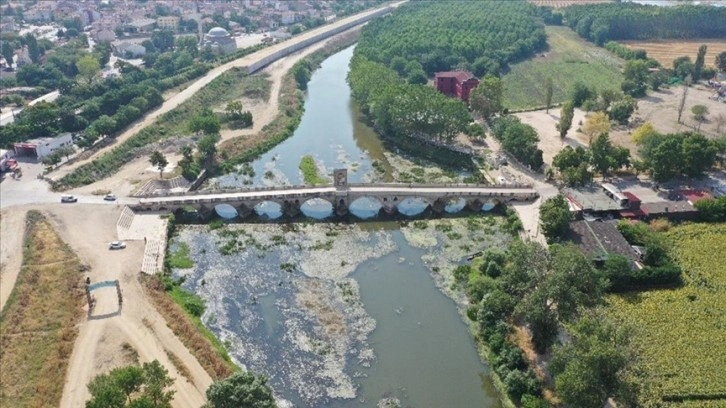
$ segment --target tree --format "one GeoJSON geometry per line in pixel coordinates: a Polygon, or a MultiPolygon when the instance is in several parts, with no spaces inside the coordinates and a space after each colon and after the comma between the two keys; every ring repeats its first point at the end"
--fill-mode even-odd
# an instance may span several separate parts
{"type": "Polygon", "coordinates": [[[211,135],[206,135],[200,139],[198,143],[197,148],[200,153],[204,159],[205,167],[209,167],[214,161],[214,158],[217,152],[216,147],[216,143],[219,139],[219,135],[213,134],[211,135]]]}
{"type": "Polygon", "coordinates": [[[715,64],[717,68],[721,71],[726,71],[726,51],[724,51],[716,55],[715,60],[715,64]]]}
{"type": "Polygon", "coordinates": [[[160,178],[162,178],[164,168],[168,165],[168,161],[162,153],[158,151],[154,151],[151,155],[149,160],[151,164],[157,167],[160,172],[160,178]]]}
{"type": "Polygon", "coordinates": [[[689,87],[691,82],[690,80],[690,76],[687,76],[685,80],[684,79],[682,94],[679,104],[678,110],[678,114],[677,123],[681,123],[682,114],[685,108],[686,101],[688,90],[689,87]]]}
{"type": "Polygon", "coordinates": [[[88,83],[92,82],[93,78],[97,75],[101,68],[99,61],[91,55],[87,54],[82,57],[77,61],[76,66],[78,70],[80,76],[85,79],[88,83]]]}
{"type": "Polygon", "coordinates": [[[626,148],[613,146],[609,138],[608,134],[600,134],[591,145],[591,164],[596,171],[604,175],[608,175],[610,171],[619,169],[619,168],[630,165],[630,157],[629,150],[626,148]]]}
{"type": "Polygon", "coordinates": [[[488,121],[494,114],[498,113],[502,110],[503,86],[501,79],[492,75],[487,75],[473,91],[470,96],[470,104],[472,109],[488,121]]]}
{"type": "Polygon", "coordinates": [[[557,125],[557,129],[560,133],[560,137],[563,139],[565,138],[572,124],[574,116],[574,104],[570,101],[566,101],[563,106],[561,110],[559,123],[557,125]]]}
{"type": "Polygon", "coordinates": [[[267,383],[266,377],[256,375],[248,371],[240,371],[223,380],[216,381],[207,389],[206,394],[209,408],[238,408],[242,407],[257,408],[276,408],[277,406],[271,389],[267,383]]]}
{"type": "Polygon", "coordinates": [[[175,392],[167,389],[173,384],[174,380],[168,376],[168,371],[156,360],[149,363],[145,363],[140,367],[135,365],[117,368],[108,373],[97,376],[87,385],[92,398],[84,404],[86,408],[170,408],[172,399],[175,392]]]}
{"type": "Polygon", "coordinates": [[[41,162],[45,165],[50,167],[54,167],[60,163],[61,161],[61,155],[60,155],[55,152],[45,156],[41,159],[41,162]]]}
{"type": "Polygon", "coordinates": [[[160,31],[155,31],[151,37],[151,41],[157,51],[162,53],[168,51],[172,50],[174,46],[174,33],[170,30],[162,30],[160,31]]]}
{"type": "Polygon", "coordinates": [[[207,135],[214,134],[218,134],[221,127],[219,119],[210,109],[205,108],[193,116],[189,124],[190,131],[197,133],[201,132],[207,135]]]}
{"type": "Polygon", "coordinates": [[[704,122],[709,111],[707,107],[703,105],[695,105],[690,109],[693,114],[694,119],[698,122],[698,125],[697,130],[700,130],[700,125],[704,122]]]}
{"type": "Polygon", "coordinates": [[[75,148],[71,145],[66,145],[56,149],[54,153],[58,154],[60,156],[65,156],[67,160],[68,160],[70,156],[74,153],[75,153],[75,148]]]}
{"type": "Polygon", "coordinates": [[[117,124],[115,119],[106,115],[101,115],[97,120],[93,122],[91,126],[91,130],[95,131],[99,135],[109,135],[115,131],[117,124]]]}
{"type": "Polygon", "coordinates": [[[707,50],[707,45],[704,44],[699,47],[696,60],[694,66],[693,73],[693,77],[695,81],[699,81],[701,79],[704,65],[705,61],[705,57],[707,50]]]}
{"type": "Polygon", "coordinates": [[[613,396],[627,405],[632,396],[632,386],[627,379],[627,373],[632,359],[627,329],[619,329],[614,324],[600,316],[593,315],[582,318],[572,329],[572,341],[554,349],[551,369],[555,377],[556,393],[567,406],[586,408],[602,408],[609,397],[613,396]]]}
{"type": "Polygon", "coordinates": [[[225,112],[231,117],[235,119],[239,119],[244,111],[244,107],[241,101],[230,101],[226,106],[225,112]]]}
{"type": "Polygon", "coordinates": [[[643,60],[630,60],[626,62],[623,74],[624,76],[624,80],[621,86],[624,93],[636,98],[645,96],[648,84],[649,74],[649,68],[647,62],[643,60]]]}
{"type": "Polygon", "coordinates": [[[553,82],[551,77],[546,78],[545,87],[545,97],[546,113],[548,113],[552,103],[553,91],[553,82]]]}
{"type": "Polygon", "coordinates": [[[614,120],[623,125],[627,124],[630,118],[633,113],[637,108],[637,102],[632,96],[627,96],[621,100],[614,102],[611,107],[609,113],[610,118],[614,120]]]}
{"type": "Polygon", "coordinates": [[[570,146],[565,146],[553,159],[553,167],[559,171],[561,176],[567,185],[572,186],[584,185],[590,182],[594,175],[589,171],[590,155],[589,151],[579,146],[574,149],[570,146]]]}
{"type": "Polygon", "coordinates": [[[569,224],[574,218],[569,208],[569,204],[563,195],[558,195],[548,199],[540,206],[540,223],[543,233],[549,242],[554,242],[564,239],[569,229],[569,224]]]}
{"type": "Polygon", "coordinates": [[[647,137],[657,132],[652,123],[650,122],[646,122],[635,130],[632,135],[632,139],[636,144],[640,144],[647,137]]]}
{"type": "Polygon", "coordinates": [[[575,107],[581,107],[584,102],[590,99],[593,99],[596,95],[595,91],[594,91],[582,82],[576,82],[573,87],[570,93],[570,99],[575,107]]]}
{"type": "Polygon", "coordinates": [[[2,55],[5,59],[8,64],[9,67],[13,65],[14,52],[14,48],[10,41],[3,41],[1,51],[2,55]]]}
{"type": "Polygon", "coordinates": [[[610,120],[608,116],[605,112],[595,112],[588,117],[585,123],[582,128],[583,133],[588,136],[590,145],[592,142],[592,138],[601,134],[609,132],[611,127],[610,124],[610,120]]]}

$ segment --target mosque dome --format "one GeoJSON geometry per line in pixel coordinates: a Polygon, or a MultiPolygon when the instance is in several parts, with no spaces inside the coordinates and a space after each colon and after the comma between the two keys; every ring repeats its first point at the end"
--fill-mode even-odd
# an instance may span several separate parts
{"type": "Polygon", "coordinates": [[[228,31],[221,27],[215,27],[211,29],[210,29],[207,35],[209,37],[229,37],[230,35],[228,31]]]}

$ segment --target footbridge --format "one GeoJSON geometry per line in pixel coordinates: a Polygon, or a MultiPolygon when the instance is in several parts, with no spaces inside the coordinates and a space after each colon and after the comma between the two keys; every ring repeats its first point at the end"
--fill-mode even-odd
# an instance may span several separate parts
{"type": "Polygon", "coordinates": [[[396,183],[348,184],[345,175],[336,170],[336,184],[323,186],[293,186],[253,188],[235,191],[170,193],[162,196],[151,196],[140,199],[137,205],[130,206],[136,211],[175,211],[181,209],[194,209],[201,213],[210,212],[218,205],[225,204],[233,206],[241,217],[249,215],[259,203],[272,202],[279,204],[285,216],[294,217],[300,213],[300,207],[309,200],[318,199],[324,200],[331,204],[334,212],[341,216],[347,214],[349,205],[357,199],[366,197],[378,200],[384,212],[390,214],[397,212],[398,205],[406,199],[412,198],[424,200],[435,213],[442,213],[451,201],[465,200],[468,208],[479,211],[485,203],[504,204],[513,201],[535,201],[539,195],[531,185],[511,184],[485,185],[475,184],[402,184],[396,183]]]}

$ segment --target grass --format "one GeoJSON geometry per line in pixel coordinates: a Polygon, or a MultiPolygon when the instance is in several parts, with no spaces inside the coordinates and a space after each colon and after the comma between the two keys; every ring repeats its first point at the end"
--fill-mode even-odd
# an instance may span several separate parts
{"type": "Polygon", "coordinates": [[[188,269],[194,267],[194,261],[190,257],[190,249],[188,243],[180,243],[178,250],[170,253],[168,259],[169,267],[173,268],[184,269],[188,269]]]}
{"type": "Polygon", "coordinates": [[[27,215],[23,259],[23,265],[12,293],[0,317],[0,406],[27,407],[42,407],[59,406],[62,395],[64,381],[68,364],[78,331],[76,327],[83,314],[82,309],[85,300],[80,261],[67,244],[62,241],[48,221],[40,212],[30,210],[27,215]]]}
{"type": "Polygon", "coordinates": [[[684,398],[690,403],[686,406],[726,406],[726,385],[721,374],[726,373],[726,339],[724,335],[726,328],[726,267],[726,224],[717,224],[691,224],[674,227],[663,233],[672,246],[671,253],[684,271],[685,285],[681,288],[622,295],[613,295],[608,298],[608,313],[617,320],[634,328],[634,343],[639,348],[638,370],[641,374],[638,382],[643,386],[641,406],[682,407],[686,405],[671,401],[684,398]]]}
{"type": "Polygon", "coordinates": [[[545,57],[537,56],[512,66],[510,72],[503,76],[504,92],[504,106],[512,110],[540,107],[545,105],[545,84],[547,77],[553,80],[553,103],[564,102],[571,87],[575,82],[580,81],[599,90],[606,89],[619,89],[623,78],[621,72],[623,61],[603,48],[598,47],[582,39],[568,27],[560,26],[546,26],[549,48],[545,57]]]}
{"type": "Polygon", "coordinates": [[[300,170],[303,171],[304,183],[308,185],[319,185],[331,183],[329,179],[320,175],[318,169],[317,164],[314,158],[310,155],[303,156],[299,165],[300,170]]]}
{"type": "Polygon", "coordinates": [[[187,381],[187,382],[191,382],[191,374],[188,368],[180,358],[175,354],[169,350],[165,349],[167,356],[171,362],[177,370],[187,381]]]}
{"type": "Polygon", "coordinates": [[[226,378],[238,369],[232,361],[225,347],[203,323],[200,318],[186,311],[180,304],[176,302],[173,296],[180,297],[178,288],[170,292],[166,291],[164,283],[158,275],[151,276],[140,274],[139,279],[155,307],[164,317],[169,327],[180,339],[205,370],[215,380],[226,378]]]}

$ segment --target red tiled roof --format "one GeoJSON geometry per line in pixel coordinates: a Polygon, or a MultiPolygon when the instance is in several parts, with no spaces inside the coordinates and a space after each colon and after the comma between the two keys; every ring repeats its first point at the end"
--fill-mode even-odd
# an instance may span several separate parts
{"type": "Polygon", "coordinates": [[[680,192],[693,204],[701,200],[706,199],[712,198],[711,194],[706,191],[700,190],[681,190],[680,192]]]}
{"type": "Polygon", "coordinates": [[[469,72],[465,71],[448,71],[444,72],[439,72],[435,73],[435,78],[456,78],[460,82],[462,82],[472,78],[475,78],[473,74],[469,72]]]}
{"type": "Polygon", "coordinates": [[[641,201],[635,194],[625,191],[627,192],[623,192],[623,193],[628,199],[631,203],[634,202],[641,202],[641,201]]]}

